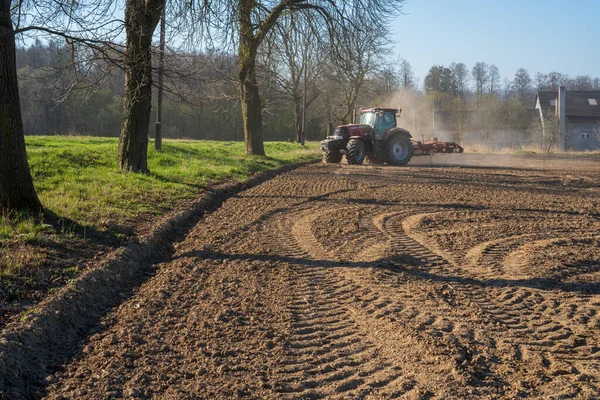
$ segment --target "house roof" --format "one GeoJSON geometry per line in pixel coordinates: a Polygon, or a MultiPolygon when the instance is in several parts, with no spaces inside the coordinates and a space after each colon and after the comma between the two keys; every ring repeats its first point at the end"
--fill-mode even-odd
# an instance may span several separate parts
{"type": "MultiPolygon", "coordinates": [[[[600,91],[572,91],[566,90],[566,117],[591,118],[600,118],[600,91]]],[[[555,110],[555,104],[550,102],[557,100],[558,95],[558,91],[539,91],[537,95],[536,104],[538,100],[544,112],[549,109],[555,110]]]]}

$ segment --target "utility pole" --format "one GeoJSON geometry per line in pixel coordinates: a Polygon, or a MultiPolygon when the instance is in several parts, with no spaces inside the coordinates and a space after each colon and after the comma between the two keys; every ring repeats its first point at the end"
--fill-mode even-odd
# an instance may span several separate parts
{"type": "Polygon", "coordinates": [[[305,144],[306,118],[306,83],[307,73],[306,71],[307,67],[305,63],[304,72],[303,94],[303,105],[302,124],[301,141],[301,145],[304,146],[305,144]]]}
{"type": "Polygon", "coordinates": [[[305,144],[306,120],[306,98],[307,76],[308,63],[307,56],[307,51],[308,43],[304,39],[303,60],[303,65],[304,69],[303,74],[303,100],[302,125],[301,140],[300,142],[303,147],[305,144]]]}
{"type": "Polygon", "coordinates": [[[166,0],[163,6],[161,18],[160,33],[159,58],[158,81],[157,110],[157,117],[155,125],[155,149],[158,151],[162,151],[162,131],[161,126],[162,120],[163,98],[164,63],[165,43],[165,33],[166,23],[165,19],[166,11],[166,0]]]}

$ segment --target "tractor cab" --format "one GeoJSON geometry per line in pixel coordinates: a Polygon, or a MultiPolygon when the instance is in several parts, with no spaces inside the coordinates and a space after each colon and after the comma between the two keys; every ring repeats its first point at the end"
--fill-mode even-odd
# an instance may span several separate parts
{"type": "Polygon", "coordinates": [[[369,125],[373,127],[375,133],[375,137],[377,140],[381,140],[387,130],[397,127],[397,117],[402,112],[402,108],[397,109],[393,108],[370,108],[368,109],[360,109],[361,114],[359,120],[359,125],[369,125]]]}

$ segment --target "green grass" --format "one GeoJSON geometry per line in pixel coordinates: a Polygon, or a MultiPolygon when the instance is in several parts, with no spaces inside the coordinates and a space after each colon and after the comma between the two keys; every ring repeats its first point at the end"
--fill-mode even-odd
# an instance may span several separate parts
{"type": "MultiPolygon", "coordinates": [[[[135,221],[137,217],[162,214],[184,200],[196,197],[200,189],[216,182],[230,180],[241,181],[256,173],[277,168],[286,164],[318,158],[318,143],[309,143],[305,149],[298,144],[281,142],[265,142],[266,157],[244,155],[244,144],[240,142],[165,140],[163,144],[163,152],[156,152],[150,143],[148,159],[150,174],[146,175],[120,172],[117,167],[118,139],[112,138],[51,136],[26,137],[28,157],[35,186],[44,208],[60,218],[73,221],[79,225],[101,228],[126,221],[135,221]]],[[[21,234],[35,233],[38,228],[30,220],[3,218],[0,224],[0,240],[21,234]]]]}

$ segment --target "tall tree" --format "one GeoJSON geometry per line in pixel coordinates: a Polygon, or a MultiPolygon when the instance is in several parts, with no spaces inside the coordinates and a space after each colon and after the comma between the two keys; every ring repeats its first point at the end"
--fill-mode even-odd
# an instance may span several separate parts
{"type": "Polygon", "coordinates": [[[453,70],[449,68],[443,67],[442,72],[440,78],[440,91],[444,93],[448,93],[452,95],[457,96],[457,85],[453,70]]]}
{"type": "Polygon", "coordinates": [[[325,26],[333,40],[347,38],[349,34],[360,30],[365,31],[364,27],[385,26],[400,12],[404,0],[354,0],[342,3],[331,0],[282,0],[278,1],[256,0],[216,0],[209,4],[205,29],[210,33],[219,32],[221,40],[236,43],[239,62],[238,76],[244,126],[245,145],[247,154],[265,155],[262,136],[262,106],[257,73],[257,57],[262,44],[279,22],[282,15],[297,10],[303,10],[312,17],[312,26],[325,26]]]}
{"type": "Polygon", "coordinates": [[[501,81],[501,77],[500,72],[497,66],[493,64],[491,66],[490,64],[488,71],[489,89],[489,93],[491,94],[495,94],[500,87],[501,81]]]}
{"type": "Polygon", "coordinates": [[[433,65],[430,69],[424,80],[424,88],[427,93],[438,92],[442,91],[441,88],[441,80],[443,72],[445,68],[443,66],[433,65]]]}
{"type": "Polygon", "coordinates": [[[0,151],[1,155],[0,160],[0,207],[9,210],[27,210],[37,217],[42,211],[42,207],[35,191],[27,159],[24,137],[16,69],[15,34],[11,18],[11,0],[0,0],[0,62],[0,151]]]}
{"type": "Polygon", "coordinates": [[[401,82],[401,77],[398,76],[394,68],[387,64],[375,72],[372,79],[371,90],[378,101],[385,101],[396,91],[404,85],[401,82]]]}
{"type": "Polygon", "coordinates": [[[151,107],[152,83],[152,57],[151,48],[152,36],[161,16],[164,0],[127,0],[125,11],[126,45],[125,64],[125,87],[124,112],[119,143],[119,168],[134,172],[148,172],[147,159],[148,135],[151,107]]]}
{"type": "Polygon", "coordinates": [[[468,90],[469,74],[467,67],[464,63],[452,63],[450,66],[454,79],[456,90],[456,94],[460,99],[464,100],[468,90]]]}
{"type": "Polygon", "coordinates": [[[476,89],[477,96],[482,96],[485,87],[489,79],[489,69],[488,65],[484,62],[477,62],[472,70],[472,74],[476,89]]]}
{"type": "Polygon", "coordinates": [[[530,93],[532,86],[532,81],[528,72],[524,68],[520,68],[515,74],[514,81],[513,79],[512,85],[515,92],[516,93],[521,104],[526,104],[527,97],[530,93]]]}
{"type": "Polygon", "coordinates": [[[414,75],[411,64],[407,60],[403,59],[400,63],[399,69],[400,77],[401,84],[404,89],[408,89],[414,87],[414,75]]]}
{"type": "Polygon", "coordinates": [[[294,126],[296,130],[296,142],[302,142],[306,113],[306,109],[310,106],[320,93],[319,85],[324,54],[322,45],[316,36],[320,33],[311,27],[306,16],[299,12],[293,12],[281,18],[274,35],[271,37],[273,50],[269,52],[274,59],[275,64],[273,68],[276,74],[279,88],[293,105],[294,121],[294,126]]]}
{"type": "Polygon", "coordinates": [[[548,75],[538,72],[535,76],[535,87],[537,91],[548,90],[548,75]]]}
{"type": "Polygon", "coordinates": [[[85,37],[101,31],[105,35],[112,33],[110,20],[113,18],[106,12],[112,2],[97,0],[82,4],[56,0],[14,1],[0,0],[0,151],[2,155],[0,162],[0,207],[7,209],[29,210],[33,215],[40,215],[42,207],[35,191],[26,155],[22,118],[16,69],[15,35],[34,31],[61,36],[69,40],[75,55],[77,44],[86,43],[97,47],[101,44],[99,40],[86,41],[85,37]],[[76,32],[78,38],[68,33],[76,32]]]}
{"type": "MultiPolygon", "coordinates": [[[[355,109],[358,98],[364,86],[367,77],[374,73],[382,67],[383,54],[388,42],[387,38],[389,30],[383,25],[372,29],[356,29],[346,34],[341,43],[345,53],[337,55],[333,62],[335,69],[335,77],[340,93],[338,101],[344,103],[338,108],[337,119],[345,124],[350,122],[355,109]]],[[[359,19],[353,22],[359,25],[359,19]]]]}

